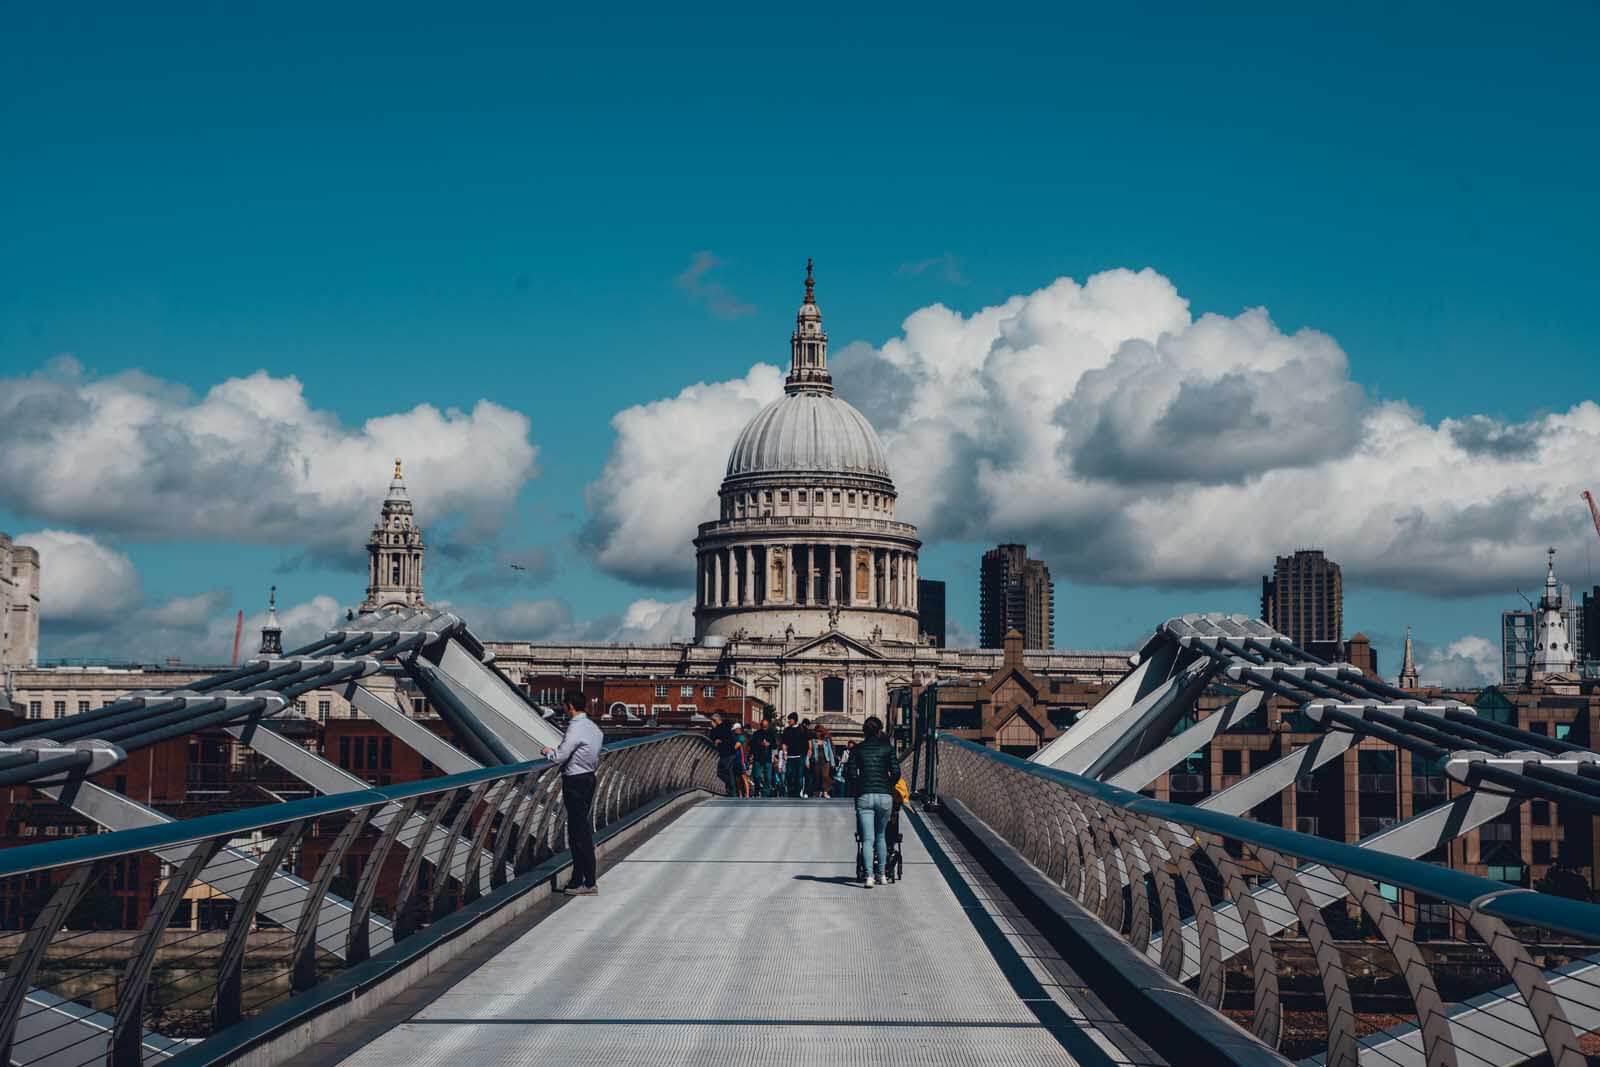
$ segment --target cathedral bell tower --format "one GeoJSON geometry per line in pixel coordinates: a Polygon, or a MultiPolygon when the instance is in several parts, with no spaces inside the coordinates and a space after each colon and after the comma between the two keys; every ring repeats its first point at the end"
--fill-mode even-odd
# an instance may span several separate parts
{"type": "Polygon", "coordinates": [[[797,313],[796,326],[791,339],[791,368],[785,384],[785,391],[789,394],[808,392],[831,394],[834,390],[827,366],[828,340],[822,325],[822,316],[814,296],[813,261],[808,257],[804,299],[797,313]]]}
{"type": "Polygon", "coordinates": [[[276,612],[275,597],[276,587],[272,585],[269,597],[269,610],[267,618],[260,631],[261,635],[258,656],[281,656],[283,651],[282,644],[282,628],[276,612]]]}
{"type": "Polygon", "coordinates": [[[403,480],[401,460],[396,458],[391,484],[378,521],[367,542],[369,557],[369,585],[366,598],[359,609],[361,614],[406,610],[420,610],[426,606],[423,596],[422,570],[425,547],[421,529],[416,525],[412,505],[403,480]]]}

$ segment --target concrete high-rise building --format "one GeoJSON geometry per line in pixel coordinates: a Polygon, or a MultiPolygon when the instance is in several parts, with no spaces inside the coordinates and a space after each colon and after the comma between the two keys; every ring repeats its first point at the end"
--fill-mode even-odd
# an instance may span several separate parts
{"type": "Polygon", "coordinates": [[[8,535],[0,533],[0,669],[32,666],[38,661],[40,593],[40,564],[37,549],[15,544],[8,535]]]}
{"type": "Polygon", "coordinates": [[[397,610],[417,610],[425,607],[422,576],[425,547],[422,531],[416,524],[412,505],[403,480],[401,461],[397,457],[391,483],[378,520],[367,543],[369,555],[369,585],[366,598],[359,610],[363,614],[397,610]]]}
{"type": "Polygon", "coordinates": [[[1305,549],[1276,558],[1272,574],[1262,578],[1261,619],[1302,648],[1331,661],[1342,656],[1342,576],[1340,566],[1327,558],[1322,550],[1305,549]]]}
{"type": "Polygon", "coordinates": [[[1028,558],[1026,546],[1019,544],[1003,544],[983,554],[980,576],[980,648],[1003,648],[1006,634],[1012,628],[1022,633],[1024,649],[1048,649],[1054,646],[1054,610],[1053,585],[1048,568],[1040,561],[1028,558]]]}
{"type": "Polygon", "coordinates": [[[1600,664],[1600,585],[1596,585],[1592,591],[1584,593],[1578,614],[1579,624],[1576,645],[1584,662],[1600,664]]]}
{"type": "Polygon", "coordinates": [[[947,645],[946,590],[944,580],[919,579],[917,585],[918,623],[920,634],[930,638],[934,647],[943,648],[947,645]]]}

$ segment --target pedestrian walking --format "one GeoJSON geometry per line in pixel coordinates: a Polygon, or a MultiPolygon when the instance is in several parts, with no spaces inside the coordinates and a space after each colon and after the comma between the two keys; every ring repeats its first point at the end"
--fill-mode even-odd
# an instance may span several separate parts
{"type": "Polygon", "coordinates": [[[587,700],[580,691],[566,694],[563,705],[569,720],[560,746],[542,748],[542,755],[562,767],[563,802],[567,817],[567,835],[572,858],[570,881],[561,890],[570,895],[595,895],[597,891],[597,865],[593,833],[593,804],[596,787],[596,774],[604,741],[602,729],[587,715],[587,700]]]}
{"type": "Polygon", "coordinates": [[[799,723],[798,715],[791,712],[788,716],[788,725],[784,730],[781,738],[785,759],[785,783],[788,796],[801,797],[805,795],[806,762],[809,740],[805,731],[799,723]]]}
{"type": "Polygon", "coordinates": [[[737,761],[737,742],[732,725],[724,721],[720,712],[713,712],[710,717],[712,727],[708,737],[716,747],[718,754],[718,773],[727,790],[727,796],[738,796],[737,761]]]}
{"type": "Polygon", "coordinates": [[[861,841],[862,867],[865,887],[869,888],[883,879],[887,860],[887,831],[894,811],[893,794],[902,774],[892,745],[883,734],[883,722],[878,716],[870,716],[863,725],[864,739],[854,747],[848,767],[855,794],[855,806],[861,841]]]}
{"type": "Polygon", "coordinates": [[[776,741],[770,720],[763,718],[759,723],[750,740],[750,767],[755,795],[762,797],[770,797],[773,793],[773,758],[776,741]]]}
{"type": "Polygon", "coordinates": [[[810,758],[816,782],[816,794],[822,798],[830,798],[835,770],[835,753],[830,732],[825,725],[819,723],[810,744],[810,758]]]}

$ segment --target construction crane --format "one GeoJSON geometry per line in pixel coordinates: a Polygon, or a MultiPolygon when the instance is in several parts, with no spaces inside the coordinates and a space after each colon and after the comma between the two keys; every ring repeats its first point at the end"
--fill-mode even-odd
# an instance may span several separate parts
{"type": "Polygon", "coordinates": [[[1600,506],[1597,506],[1595,498],[1590,491],[1586,490],[1581,492],[1581,496],[1587,503],[1596,529],[1597,535],[1600,535],[1600,506]]]}

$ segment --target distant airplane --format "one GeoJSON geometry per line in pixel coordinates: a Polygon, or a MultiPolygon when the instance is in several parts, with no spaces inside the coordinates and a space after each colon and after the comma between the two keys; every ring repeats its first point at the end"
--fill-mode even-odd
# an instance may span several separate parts
{"type": "Polygon", "coordinates": [[[513,569],[519,571],[526,571],[527,568],[524,566],[513,562],[508,565],[513,569]]]}

